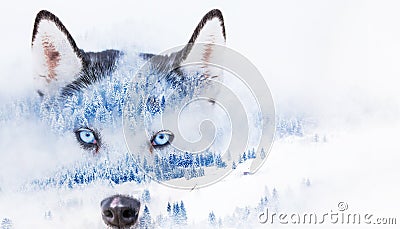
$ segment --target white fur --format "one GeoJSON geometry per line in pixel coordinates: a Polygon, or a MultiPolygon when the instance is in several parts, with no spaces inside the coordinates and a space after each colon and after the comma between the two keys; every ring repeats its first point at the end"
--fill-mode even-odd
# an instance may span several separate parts
{"type": "Polygon", "coordinates": [[[82,68],[82,60],[78,57],[66,36],[56,25],[55,23],[46,19],[40,21],[35,39],[32,44],[32,49],[34,65],[35,77],[39,87],[39,90],[44,91],[49,90],[51,91],[63,86],[75,79],[82,68]],[[49,42],[60,55],[60,59],[54,71],[56,79],[51,79],[51,70],[46,59],[43,42],[49,42]]]}

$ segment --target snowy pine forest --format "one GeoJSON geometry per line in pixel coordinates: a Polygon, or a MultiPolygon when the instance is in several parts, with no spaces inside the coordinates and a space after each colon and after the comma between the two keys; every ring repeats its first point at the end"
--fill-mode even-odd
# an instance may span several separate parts
{"type": "MultiPolygon", "coordinates": [[[[201,154],[184,153],[183,155],[173,154],[163,157],[156,154],[152,164],[145,159],[136,157],[128,153],[121,157],[116,161],[93,162],[89,161],[78,162],[71,166],[60,168],[48,177],[41,177],[32,181],[28,181],[17,191],[22,192],[39,192],[45,190],[66,190],[81,189],[88,185],[99,182],[113,186],[125,183],[148,184],[154,181],[146,174],[155,174],[156,181],[162,181],[179,178],[190,179],[204,175],[204,168],[210,167],[221,168],[229,167],[234,170],[257,157],[264,159],[268,154],[267,150],[262,149],[259,156],[254,149],[243,153],[233,160],[232,164],[228,164],[222,160],[221,155],[208,151],[201,154]]],[[[279,193],[274,187],[270,194],[267,190],[265,196],[260,196],[260,202],[255,206],[238,206],[230,215],[218,216],[212,210],[209,212],[207,225],[212,228],[229,227],[244,227],[250,223],[254,223],[254,219],[257,219],[257,215],[267,207],[277,208],[279,204],[279,193]]],[[[139,222],[140,228],[152,228],[157,226],[165,228],[186,227],[191,224],[186,220],[191,213],[186,210],[184,202],[166,202],[165,212],[161,214],[152,213],[152,209],[145,204],[152,202],[151,191],[146,189],[143,193],[141,199],[144,209],[139,222]]],[[[55,110],[49,110],[33,100],[23,102],[19,101],[15,103],[6,105],[0,112],[0,122],[13,121],[26,118],[32,118],[31,114],[37,114],[38,118],[43,117],[43,111],[47,112],[46,120],[55,127],[53,131],[59,131],[65,128],[65,118],[61,115],[57,115],[55,110]]],[[[279,139],[292,138],[308,138],[312,141],[318,141],[313,134],[308,133],[305,127],[314,124],[302,118],[294,117],[287,118],[279,117],[277,121],[275,138],[279,139]]],[[[12,219],[4,218],[1,222],[1,229],[12,228],[12,219]]],[[[92,108],[93,113],[82,114],[85,119],[93,118],[98,119],[96,108],[92,108]]],[[[52,221],[52,211],[43,213],[44,219],[52,221]]],[[[101,110],[108,109],[112,112],[116,110],[120,114],[122,109],[114,107],[110,108],[105,106],[101,110]]],[[[80,107],[84,99],[80,102],[75,100],[75,104],[80,107]]],[[[308,179],[304,186],[311,186],[308,179]]],[[[108,104],[103,101],[97,104],[108,104]]],[[[73,114],[69,118],[78,116],[73,114]]],[[[98,94],[94,96],[101,98],[98,94]]],[[[115,104],[113,100],[110,104],[115,104]]],[[[71,112],[75,114],[80,112],[71,112]]]]}

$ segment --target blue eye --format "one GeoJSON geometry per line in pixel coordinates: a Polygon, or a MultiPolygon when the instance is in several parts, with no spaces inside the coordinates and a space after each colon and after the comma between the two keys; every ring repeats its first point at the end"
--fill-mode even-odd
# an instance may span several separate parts
{"type": "Polygon", "coordinates": [[[86,128],[82,128],[75,131],[75,134],[78,141],[84,148],[88,149],[95,148],[95,147],[98,148],[98,138],[94,131],[86,128]]]}
{"type": "Polygon", "coordinates": [[[151,144],[156,147],[159,146],[163,146],[168,144],[172,142],[174,137],[173,133],[169,131],[165,130],[161,130],[163,131],[160,131],[154,135],[151,141],[151,144]]]}
{"type": "Polygon", "coordinates": [[[82,130],[81,132],[80,130],[79,136],[82,141],[89,144],[94,144],[96,140],[94,135],[91,131],[87,130],[82,130]]]}

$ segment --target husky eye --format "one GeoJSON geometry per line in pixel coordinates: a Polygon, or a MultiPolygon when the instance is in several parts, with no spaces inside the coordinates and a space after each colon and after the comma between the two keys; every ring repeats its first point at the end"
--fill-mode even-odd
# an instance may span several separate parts
{"type": "Polygon", "coordinates": [[[82,128],[75,131],[75,134],[78,141],[84,148],[91,148],[96,147],[97,149],[98,143],[98,139],[94,131],[86,128],[82,128]]]}
{"type": "Polygon", "coordinates": [[[151,141],[151,144],[155,147],[159,147],[164,146],[172,142],[174,137],[173,133],[169,131],[165,130],[161,130],[163,131],[160,131],[154,135],[151,141]]]}
{"type": "Polygon", "coordinates": [[[79,136],[82,141],[88,144],[94,144],[96,140],[94,135],[95,134],[90,131],[82,130],[84,131],[80,131],[79,136]]]}

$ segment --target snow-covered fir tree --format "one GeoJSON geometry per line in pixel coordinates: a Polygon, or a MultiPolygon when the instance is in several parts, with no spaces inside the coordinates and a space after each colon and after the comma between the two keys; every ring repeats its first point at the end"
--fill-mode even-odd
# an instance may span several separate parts
{"type": "Polygon", "coordinates": [[[0,225],[0,229],[11,229],[13,228],[13,224],[11,220],[9,218],[5,218],[3,219],[2,220],[0,225]]]}
{"type": "Polygon", "coordinates": [[[208,222],[210,226],[214,227],[217,226],[217,220],[215,215],[213,211],[212,210],[209,214],[208,218],[208,222]]]}
{"type": "Polygon", "coordinates": [[[142,216],[139,220],[139,224],[140,228],[145,229],[150,229],[154,228],[154,226],[152,222],[150,212],[147,206],[148,205],[145,205],[142,216]]]}
{"type": "Polygon", "coordinates": [[[151,198],[150,193],[148,189],[145,189],[142,194],[141,201],[142,199],[143,203],[149,203],[151,198]]]}
{"type": "Polygon", "coordinates": [[[235,162],[234,160],[232,163],[232,169],[236,169],[237,167],[236,163],[235,162]]]}

